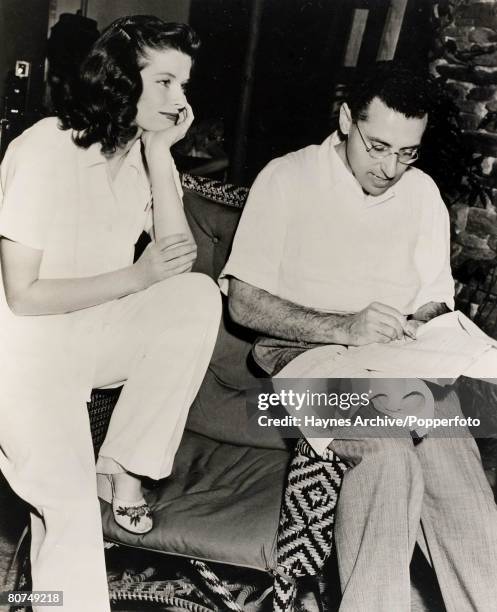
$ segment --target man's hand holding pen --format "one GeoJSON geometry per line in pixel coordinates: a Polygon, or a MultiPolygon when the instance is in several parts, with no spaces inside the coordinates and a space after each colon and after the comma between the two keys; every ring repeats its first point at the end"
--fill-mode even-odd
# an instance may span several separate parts
{"type": "Polygon", "coordinates": [[[412,320],[407,320],[406,316],[393,307],[377,302],[373,302],[359,312],[351,315],[346,315],[347,320],[344,327],[346,333],[345,344],[352,346],[358,346],[373,343],[386,343],[396,340],[400,340],[406,337],[412,339],[416,339],[416,330],[423,322],[412,320]]]}

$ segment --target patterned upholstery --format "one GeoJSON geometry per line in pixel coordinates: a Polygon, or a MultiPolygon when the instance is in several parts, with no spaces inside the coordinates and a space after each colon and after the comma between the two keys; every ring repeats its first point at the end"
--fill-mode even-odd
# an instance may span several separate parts
{"type": "Polygon", "coordinates": [[[291,461],[281,510],[277,546],[278,573],[275,578],[273,608],[274,612],[289,612],[293,610],[296,591],[296,579],[305,576],[313,576],[319,573],[330,554],[332,547],[335,508],[342,479],[346,466],[332,451],[327,449],[323,457],[318,456],[304,439],[300,439],[297,444],[291,461]]]}
{"type": "Polygon", "coordinates": [[[100,448],[105,438],[112,412],[121,392],[122,386],[110,389],[96,389],[92,390],[91,401],[87,404],[90,418],[90,426],[95,456],[96,458],[100,448]]]}
{"type": "Polygon", "coordinates": [[[182,185],[185,190],[193,191],[210,200],[229,206],[237,208],[243,208],[248,194],[248,189],[245,187],[241,187],[214,180],[209,178],[191,175],[185,173],[181,175],[181,179],[182,185]]]}

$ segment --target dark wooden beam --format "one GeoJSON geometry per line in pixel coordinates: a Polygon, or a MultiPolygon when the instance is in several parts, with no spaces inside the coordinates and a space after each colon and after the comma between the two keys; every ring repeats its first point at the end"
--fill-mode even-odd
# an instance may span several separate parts
{"type": "Polygon", "coordinates": [[[240,103],[238,117],[236,125],[232,163],[229,175],[230,181],[236,184],[242,184],[243,178],[247,147],[247,136],[255,69],[255,63],[260,31],[260,27],[263,8],[264,0],[253,0],[252,9],[250,18],[247,50],[243,72],[240,103]]]}

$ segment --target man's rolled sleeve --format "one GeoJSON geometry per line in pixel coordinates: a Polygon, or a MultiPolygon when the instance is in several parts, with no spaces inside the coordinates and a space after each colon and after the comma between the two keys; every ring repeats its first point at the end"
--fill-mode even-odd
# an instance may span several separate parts
{"type": "Polygon", "coordinates": [[[289,200],[285,193],[286,189],[281,174],[283,161],[278,159],[271,162],[258,176],[251,190],[238,226],[230,256],[219,278],[219,284],[223,293],[227,294],[229,283],[229,277],[233,277],[278,296],[280,265],[284,254],[289,200]]]}

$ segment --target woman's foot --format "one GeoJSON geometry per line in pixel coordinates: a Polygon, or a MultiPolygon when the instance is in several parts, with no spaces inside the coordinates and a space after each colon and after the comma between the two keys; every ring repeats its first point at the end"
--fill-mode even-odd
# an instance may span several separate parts
{"type": "Polygon", "coordinates": [[[141,480],[127,472],[119,472],[111,475],[113,486],[114,495],[122,500],[133,501],[137,501],[143,498],[141,480]]]}
{"type": "Polygon", "coordinates": [[[112,482],[113,493],[112,506],[114,519],[118,525],[127,531],[136,534],[143,534],[149,532],[153,526],[152,514],[150,508],[143,497],[140,480],[126,472],[108,475],[112,482]]]}

